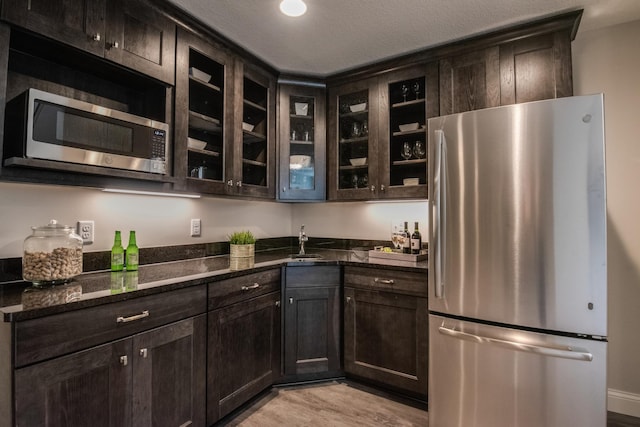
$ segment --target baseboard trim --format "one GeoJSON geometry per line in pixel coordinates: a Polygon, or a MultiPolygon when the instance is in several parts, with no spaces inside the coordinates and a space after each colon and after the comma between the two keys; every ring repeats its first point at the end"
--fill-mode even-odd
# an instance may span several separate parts
{"type": "Polygon", "coordinates": [[[608,411],[614,412],[636,417],[640,417],[640,394],[636,394],[612,389],[608,389],[608,401],[607,403],[608,411]]]}

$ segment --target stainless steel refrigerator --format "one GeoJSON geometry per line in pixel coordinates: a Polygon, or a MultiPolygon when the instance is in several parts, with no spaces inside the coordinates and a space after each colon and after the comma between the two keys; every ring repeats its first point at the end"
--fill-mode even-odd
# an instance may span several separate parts
{"type": "Polygon", "coordinates": [[[434,118],[428,121],[430,159],[429,186],[429,313],[429,427],[605,427],[606,421],[607,285],[606,262],[606,214],[603,95],[591,95],[525,103],[434,118]]]}

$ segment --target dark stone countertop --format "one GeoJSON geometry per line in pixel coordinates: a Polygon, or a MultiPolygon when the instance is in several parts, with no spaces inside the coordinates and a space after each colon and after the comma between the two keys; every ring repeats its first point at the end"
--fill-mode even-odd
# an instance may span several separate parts
{"type": "Polygon", "coordinates": [[[311,252],[320,255],[321,259],[292,259],[289,250],[275,250],[256,253],[254,267],[243,270],[229,270],[229,255],[214,256],[139,266],[138,272],[112,273],[108,271],[85,273],[73,279],[70,283],[51,287],[38,288],[25,281],[0,285],[0,311],[5,322],[21,321],[88,307],[111,303],[192,286],[204,285],[211,282],[245,275],[286,265],[294,267],[308,265],[348,265],[389,270],[424,272],[426,280],[427,260],[414,263],[388,260],[383,263],[378,259],[369,261],[368,252],[360,250],[318,249],[311,252]]]}

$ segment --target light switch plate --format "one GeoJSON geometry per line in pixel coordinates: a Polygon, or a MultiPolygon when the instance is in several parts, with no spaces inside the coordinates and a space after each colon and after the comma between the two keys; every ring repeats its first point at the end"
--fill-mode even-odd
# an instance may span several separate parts
{"type": "Polygon", "coordinates": [[[201,235],[201,220],[199,219],[191,219],[191,226],[190,231],[191,229],[190,235],[193,237],[200,237],[201,235]]]}
{"type": "Polygon", "coordinates": [[[83,240],[83,244],[88,244],[93,243],[94,239],[94,232],[95,224],[93,220],[87,220],[83,221],[77,221],[77,233],[83,240]]]}

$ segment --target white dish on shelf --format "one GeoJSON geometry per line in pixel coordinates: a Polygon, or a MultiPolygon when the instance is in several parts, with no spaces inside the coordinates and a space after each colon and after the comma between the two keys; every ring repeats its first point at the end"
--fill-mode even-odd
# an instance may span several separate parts
{"type": "Polygon", "coordinates": [[[362,166],[366,165],[367,159],[367,157],[362,157],[364,158],[353,158],[349,160],[352,166],[362,166]]]}
{"type": "Polygon", "coordinates": [[[404,179],[403,180],[403,185],[406,186],[412,186],[419,185],[419,178],[406,178],[404,179]]]}
{"type": "Polygon", "coordinates": [[[308,112],[309,105],[306,103],[294,102],[295,110],[296,115],[307,116],[308,112]]]}
{"type": "Polygon", "coordinates": [[[291,155],[290,158],[290,169],[300,169],[309,167],[311,163],[311,156],[307,155],[291,155]]]}
{"type": "Polygon", "coordinates": [[[206,147],[207,143],[207,142],[196,139],[189,137],[188,138],[188,147],[202,150],[206,147]]]}
{"type": "Polygon", "coordinates": [[[411,123],[407,124],[403,124],[399,125],[399,128],[401,132],[416,130],[419,128],[419,123],[411,123]]]}
{"type": "Polygon", "coordinates": [[[242,125],[242,129],[249,132],[253,131],[253,130],[255,126],[245,122],[243,122],[242,125]]]}
{"type": "Polygon", "coordinates": [[[194,67],[190,67],[189,70],[190,75],[191,75],[199,80],[203,81],[208,83],[211,79],[211,75],[199,69],[194,67]]]}
{"type": "Polygon", "coordinates": [[[365,110],[367,106],[367,103],[365,102],[363,103],[362,103],[351,105],[349,106],[351,112],[361,112],[365,110]]]}

